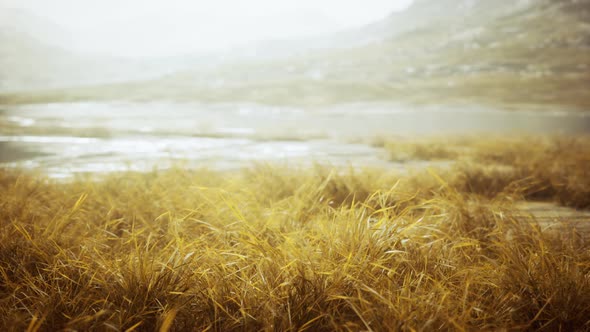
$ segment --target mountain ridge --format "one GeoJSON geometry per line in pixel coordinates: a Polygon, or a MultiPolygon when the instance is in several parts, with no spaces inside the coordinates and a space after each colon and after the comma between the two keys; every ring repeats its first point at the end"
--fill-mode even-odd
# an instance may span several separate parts
{"type": "MultiPolygon", "coordinates": [[[[33,100],[60,99],[60,94],[71,100],[88,98],[149,100],[154,99],[194,100],[215,102],[229,100],[277,104],[320,105],[364,101],[383,101],[427,103],[486,103],[506,107],[513,105],[552,105],[584,110],[590,110],[590,99],[585,91],[590,82],[590,51],[590,25],[586,22],[590,0],[532,0],[516,2],[502,0],[497,2],[465,0],[459,1],[448,0],[434,1],[419,0],[404,12],[392,14],[382,21],[358,30],[370,41],[343,48],[316,51],[286,59],[235,64],[208,69],[185,71],[148,81],[116,85],[107,85],[67,91],[49,91],[34,96],[33,100]],[[457,11],[453,17],[448,14],[449,8],[457,11]],[[388,28],[394,21],[398,28],[388,28]]],[[[4,100],[14,100],[15,96],[7,96],[4,100]]]]}

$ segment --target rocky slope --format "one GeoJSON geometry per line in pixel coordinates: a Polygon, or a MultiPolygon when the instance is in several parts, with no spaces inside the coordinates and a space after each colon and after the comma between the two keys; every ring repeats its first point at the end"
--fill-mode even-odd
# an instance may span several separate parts
{"type": "MultiPolygon", "coordinates": [[[[103,98],[138,99],[161,99],[216,101],[249,101],[274,104],[320,105],[347,102],[372,101],[397,101],[423,103],[485,103],[508,107],[543,106],[590,110],[590,97],[585,91],[590,82],[590,0],[522,0],[518,1],[456,0],[418,0],[408,10],[390,15],[387,19],[347,34],[334,37],[341,46],[348,39],[349,47],[315,51],[285,59],[260,61],[184,71],[158,79],[138,83],[100,86],[65,91],[57,90],[26,97],[30,100],[103,98]]],[[[18,95],[4,96],[4,101],[11,102],[22,100],[18,95]]]]}

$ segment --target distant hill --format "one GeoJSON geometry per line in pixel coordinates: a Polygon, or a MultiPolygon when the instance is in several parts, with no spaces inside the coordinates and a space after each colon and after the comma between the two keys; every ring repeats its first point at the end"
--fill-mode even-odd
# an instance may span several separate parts
{"type": "Polygon", "coordinates": [[[69,37],[67,32],[58,25],[43,18],[22,10],[10,9],[2,9],[0,13],[0,93],[21,92],[27,93],[33,91],[110,83],[145,79],[163,75],[198,63],[199,59],[187,59],[180,57],[176,59],[152,59],[148,61],[136,61],[131,59],[83,54],[66,50],[69,37]]]}
{"type": "Polygon", "coordinates": [[[63,42],[68,42],[68,32],[65,30],[58,24],[33,13],[20,9],[3,7],[0,11],[0,31],[7,33],[9,32],[14,35],[24,35],[33,36],[40,40],[42,40],[49,45],[58,46],[62,46],[63,42]]]}
{"type": "MultiPolygon", "coordinates": [[[[163,99],[213,101],[248,101],[275,104],[321,105],[348,102],[396,101],[422,103],[483,103],[505,107],[536,106],[590,110],[590,95],[586,92],[590,83],[590,0],[497,0],[416,0],[413,6],[403,12],[392,14],[384,20],[359,29],[332,36],[330,48],[309,48],[299,54],[276,60],[266,59],[180,72],[157,79],[127,84],[106,85],[70,90],[55,90],[24,97],[16,95],[2,97],[8,102],[62,99],[163,99]]],[[[321,44],[321,38],[309,42],[321,44]]]]}
{"type": "Polygon", "coordinates": [[[0,32],[0,66],[2,75],[0,77],[0,91],[21,90],[31,90],[43,88],[59,86],[58,82],[71,82],[71,77],[65,78],[65,76],[72,76],[72,72],[78,72],[80,67],[79,59],[57,47],[42,43],[28,34],[18,31],[1,29],[0,32]]]}
{"type": "Polygon", "coordinates": [[[38,38],[61,34],[59,27],[46,21],[39,17],[27,14],[20,10],[4,9],[0,12],[0,90],[28,89],[51,86],[52,77],[57,73],[53,70],[62,66],[66,63],[74,61],[73,56],[57,47],[39,41],[38,38]]]}

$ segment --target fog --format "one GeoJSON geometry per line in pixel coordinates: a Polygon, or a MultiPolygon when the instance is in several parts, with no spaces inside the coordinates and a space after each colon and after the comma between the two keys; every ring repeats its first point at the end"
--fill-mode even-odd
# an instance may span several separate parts
{"type": "Polygon", "coordinates": [[[129,169],[142,171],[186,161],[190,167],[237,169],[256,161],[407,168],[420,160],[397,162],[388,157],[384,142],[435,136],[583,135],[590,132],[590,95],[587,90],[590,74],[589,0],[568,1],[528,0],[369,0],[357,1],[311,0],[194,1],[180,0],[158,1],[0,0],[0,167],[38,168],[53,176],[68,177],[76,173],[108,172],[129,169]]]}
{"type": "Polygon", "coordinates": [[[590,0],[0,0],[0,331],[161,331],[492,330],[590,331],[590,0]]]}
{"type": "Polygon", "coordinates": [[[22,9],[60,25],[67,34],[61,38],[64,46],[78,51],[103,54],[146,57],[153,56],[163,56],[220,50],[265,40],[298,38],[328,33],[361,26],[381,19],[393,12],[406,9],[413,0],[350,0],[346,1],[328,0],[252,0],[248,1],[232,0],[128,0],[124,1],[110,0],[97,1],[61,0],[1,0],[0,7],[22,9]]]}

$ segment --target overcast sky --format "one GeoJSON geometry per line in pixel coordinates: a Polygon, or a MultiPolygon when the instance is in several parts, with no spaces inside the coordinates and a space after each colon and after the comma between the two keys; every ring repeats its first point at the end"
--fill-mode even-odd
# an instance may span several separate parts
{"type": "Polygon", "coordinates": [[[215,50],[263,40],[293,38],[325,33],[362,25],[379,20],[394,11],[402,10],[411,4],[411,0],[137,0],[0,0],[0,9],[10,7],[30,10],[39,16],[59,24],[69,35],[69,46],[81,51],[134,56],[139,55],[156,56],[215,50]]]}

